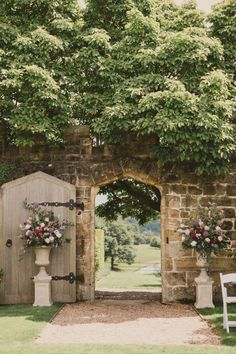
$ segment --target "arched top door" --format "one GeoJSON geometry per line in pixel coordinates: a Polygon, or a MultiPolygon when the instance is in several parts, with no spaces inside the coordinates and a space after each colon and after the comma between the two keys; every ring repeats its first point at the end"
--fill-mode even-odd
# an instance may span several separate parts
{"type": "MultiPolygon", "coordinates": [[[[76,196],[75,186],[42,172],[37,172],[5,184],[1,187],[0,208],[1,225],[0,228],[0,268],[3,268],[5,273],[3,283],[0,288],[0,303],[31,303],[34,299],[34,290],[32,277],[38,273],[38,268],[34,265],[35,256],[32,248],[23,256],[22,260],[18,261],[24,241],[17,237],[20,233],[19,224],[23,222],[29,213],[24,207],[24,201],[26,198],[29,203],[38,202],[67,202],[71,199],[75,200],[76,196]],[[12,247],[6,247],[6,242],[8,239],[12,240],[12,247]]],[[[53,249],[50,256],[50,265],[47,270],[50,275],[65,275],[75,271],[75,225],[76,219],[75,210],[71,210],[67,207],[50,207],[49,205],[48,209],[53,210],[56,216],[63,219],[64,218],[74,224],[68,228],[66,237],[71,239],[70,244],[66,244],[61,248],[53,249]]],[[[54,302],[58,301],[63,302],[74,302],[76,298],[75,285],[65,281],[52,281],[52,298],[54,302]]]]}

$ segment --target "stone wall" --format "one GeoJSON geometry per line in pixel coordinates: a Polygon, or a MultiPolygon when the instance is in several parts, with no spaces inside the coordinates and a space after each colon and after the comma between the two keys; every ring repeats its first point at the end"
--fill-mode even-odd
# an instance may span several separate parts
{"type": "MultiPolygon", "coordinates": [[[[162,286],[163,301],[167,302],[195,298],[194,278],[200,272],[196,267],[196,259],[192,251],[182,251],[180,236],[176,231],[180,222],[185,221],[194,209],[207,206],[209,202],[215,202],[219,208],[223,209],[225,218],[224,229],[228,231],[232,238],[232,248],[236,243],[236,165],[232,162],[230,173],[224,177],[198,177],[192,173],[190,166],[179,169],[159,170],[150,152],[150,147],[155,143],[155,139],[140,139],[134,136],[130,137],[122,146],[103,146],[93,147],[87,127],[79,127],[67,131],[65,135],[65,146],[56,147],[45,144],[43,140],[38,139],[37,144],[31,148],[18,148],[7,145],[2,134],[0,134],[0,160],[14,161],[17,167],[17,171],[13,178],[17,178],[39,170],[76,185],[77,201],[85,203],[85,210],[81,215],[77,215],[77,275],[81,275],[84,280],[77,285],[77,300],[93,300],[95,283],[94,271],[95,261],[95,236],[94,219],[95,199],[100,186],[120,178],[129,177],[141,182],[157,187],[160,191],[162,196],[161,207],[162,286]]],[[[213,259],[211,267],[211,275],[214,280],[214,296],[216,301],[220,298],[219,279],[219,271],[228,272],[236,270],[236,260],[224,257],[218,257],[213,259]]]]}

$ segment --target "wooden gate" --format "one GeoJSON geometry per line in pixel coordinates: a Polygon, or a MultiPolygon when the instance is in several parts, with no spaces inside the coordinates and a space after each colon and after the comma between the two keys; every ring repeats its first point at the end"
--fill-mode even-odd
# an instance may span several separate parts
{"type": "MultiPolygon", "coordinates": [[[[19,226],[30,213],[23,207],[23,203],[26,197],[29,203],[38,202],[67,202],[71,199],[75,200],[76,197],[75,186],[53,177],[42,172],[37,172],[27,176],[5,184],[0,189],[0,269],[3,268],[5,274],[0,289],[0,303],[6,304],[25,303],[33,303],[34,299],[34,289],[32,277],[38,273],[39,269],[34,263],[35,257],[33,249],[29,249],[20,261],[19,258],[24,241],[17,237],[20,233],[19,226]],[[8,239],[12,240],[12,246],[7,248],[6,243],[8,239]]],[[[52,249],[50,256],[50,264],[47,268],[49,275],[65,275],[76,271],[76,246],[75,233],[76,211],[62,206],[60,207],[46,207],[54,212],[59,218],[64,218],[73,223],[73,226],[69,227],[66,232],[66,237],[71,239],[70,243],[65,245],[61,248],[52,249]]],[[[76,302],[76,290],[75,283],[71,284],[67,281],[62,280],[58,281],[52,281],[52,300],[55,302],[76,302]]]]}

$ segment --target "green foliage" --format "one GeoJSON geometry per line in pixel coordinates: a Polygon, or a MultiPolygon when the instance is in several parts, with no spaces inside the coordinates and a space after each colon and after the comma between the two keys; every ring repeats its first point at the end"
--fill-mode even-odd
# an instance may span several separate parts
{"type": "Polygon", "coordinates": [[[115,262],[123,262],[128,264],[132,264],[134,262],[135,256],[134,248],[132,247],[133,243],[133,238],[131,234],[129,234],[128,229],[122,223],[118,222],[113,222],[115,223],[110,223],[106,225],[105,230],[105,259],[110,257],[111,261],[111,269],[114,270],[115,268],[115,262]]]}
{"type": "Polygon", "coordinates": [[[13,176],[16,169],[14,163],[4,161],[0,161],[0,185],[1,185],[5,183],[12,179],[13,176]]]}
{"type": "Polygon", "coordinates": [[[161,200],[160,192],[155,187],[129,179],[124,180],[119,180],[108,184],[100,188],[100,194],[104,194],[108,197],[106,202],[96,207],[96,215],[106,219],[108,221],[112,221],[117,220],[120,215],[124,218],[132,217],[138,220],[140,224],[144,224],[151,220],[155,219],[158,217],[160,210],[160,198],[161,200]]]}
{"type": "Polygon", "coordinates": [[[225,60],[224,65],[226,69],[235,77],[236,67],[236,40],[235,42],[236,34],[236,7],[235,0],[224,0],[215,5],[214,5],[212,13],[209,16],[209,20],[211,24],[211,31],[212,35],[220,39],[224,47],[224,54],[225,60]]]}
{"type": "Polygon", "coordinates": [[[41,133],[48,141],[55,142],[61,141],[63,131],[72,121],[72,94],[76,96],[74,69],[75,61],[74,57],[77,46],[80,23],[79,9],[76,0],[59,1],[41,0],[32,1],[28,0],[21,1],[3,0],[0,5],[0,35],[2,39],[0,43],[1,67],[0,75],[1,79],[0,88],[1,101],[0,106],[0,120],[7,130],[8,137],[15,145],[33,145],[34,137],[41,133]]]}
{"type": "Polygon", "coordinates": [[[152,247],[160,248],[160,238],[156,237],[152,237],[150,244],[151,248],[152,247]]]}
{"type": "MultiPolygon", "coordinates": [[[[104,140],[111,143],[121,143],[125,135],[132,131],[144,135],[154,134],[158,140],[155,150],[159,166],[167,166],[175,164],[192,163],[191,167],[198,174],[218,174],[226,172],[230,158],[236,147],[232,121],[233,106],[231,92],[231,83],[222,69],[224,61],[224,54],[223,47],[219,40],[212,37],[204,16],[196,7],[195,2],[191,1],[185,2],[180,8],[169,2],[147,0],[143,3],[137,2],[126,2],[126,7],[122,7],[122,13],[118,13],[123,26],[116,26],[109,18],[109,14],[113,14],[117,7],[114,1],[102,1],[103,7],[99,13],[99,26],[107,31],[112,39],[112,44],[106,64],[106,68],[103,72],[102,90],[99,98],[105,103],[102,110],[97,109],[93,116],[85,116],[85,120],[91,125],[94,132],[100,133],[104,140]],[[108,82],[106,70],[110,73],[109,77],[108,92],[105,86],[108,82]],[[114,36],[115,29],[119,32],[119,36],[114,36]]],[[[89,27],[89,17],[85,25],[89,27]]],[[[229,17],[233,20],[232,12],[229,17]]],[[[98,107],[102,107],[101,100],[98,107]]]]}

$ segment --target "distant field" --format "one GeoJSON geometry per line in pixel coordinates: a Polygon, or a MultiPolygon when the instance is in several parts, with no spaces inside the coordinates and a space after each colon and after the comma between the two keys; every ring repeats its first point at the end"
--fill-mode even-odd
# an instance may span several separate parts
{"type": "Polygon", "coordinates": [[[105,273],[109,273],[101,279],[99,275],[100,280],[96,284],[96,288],[155,288],[161,288],[161,279],[159,273],[147,274],[143,274],[138,272],[139,269],[151,264],[160,263],[160,249],[156,248],[153,248],[148,245],[140,245],[135,247],[137,256],[134,263],[130,265],[123,263],[118,263],[119,271],[109,271],[110,263],[107,261],[106,266],[105,273]]]}

